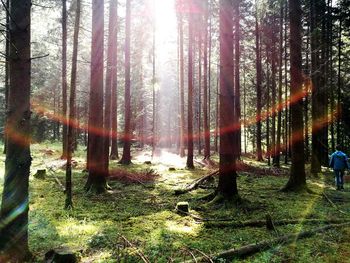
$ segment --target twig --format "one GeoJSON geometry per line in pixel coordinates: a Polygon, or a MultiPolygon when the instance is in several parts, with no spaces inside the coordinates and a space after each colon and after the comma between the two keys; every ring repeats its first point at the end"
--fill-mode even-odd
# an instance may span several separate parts
{"type": "Polygon", "coordinates": [[[199,187],[200,183],[201,183],[211,177],[218,174],[219,172],[219,170],[217,170],[207,175],[206,175],[198,179],[197,179],[190,184],[186,187],[183,189],[179,189],[175,190],[175,195],[178,195],[186,193],[195,189],[199,187]]]}
{"type": "Polygon", "coordinates": [[[127,238],[122,235],[121,236],[121,237],[129,246],[130,247],[134,248],[136,251],[136,252],[143,261],[143,262],[147,263],[151,263],[150,262],[146,257],[140,250],[139,252],[139,249],[130,242],[127,238]]]}
{"type": "Polygon", "coordinates": [[[30,60],[32,60],[44,58],[49,56],[49,54],[47,54],[43,55],[34,57],[31,57],[30,60]]]}
{"type": "Polygon", "coordinates": [[[334,203],[325,193],[324,191],[323,193],[322,193],[326,200],[336,209],[341,213],[347,215],[347,213],[343,211],[335,204],[334,203]]]}
{"type": "Polygon", "coordinates": [[[197,249],[193,249],[196,251],[202,255],[203,255],[203,257],[209,261],[211,263],[213,263],[213,260],[209,257],[211,256],[209,256],[203,252],[197,249]]]}

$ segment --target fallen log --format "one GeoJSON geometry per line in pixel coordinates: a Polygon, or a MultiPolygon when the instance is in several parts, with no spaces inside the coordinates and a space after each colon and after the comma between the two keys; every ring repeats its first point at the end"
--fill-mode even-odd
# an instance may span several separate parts
{"type": "MultiPolygon", "coordinates": [[[[267,220],[249,220],[245,221],[240,221],[236,222],[228,221],[217,221],[219,222],[211,221],[207,221],[204,226],[208,228],[212,228],[219,227],[217,228],[228,227],[233,228],[256,227],[270,227],[269,223],[271,223],[267,220]]],[[[330,224],[337,224],[346,222],[350,222],[350,219],[307,219],[302,218],[298,219],[285,219],[274,221],[273,220],[273,225],[276,226],[280,226],[292,224],[298,224],[302,223],[309,224],[319,223],[330,224]]]]}
{"type": "Polygon", "coordinates": [[[193,190],[197,189],[201,183],[216,175],[219,173],[219,170],[217,170],[213,172],[198,179],[194,180],[191,184],[187,185],[184,189],[176,189],[175,191],[175,195],[178,195],[186,193],[193,190]]]}
{"type": "MultiPolygon", "coordinates": [[[[228,260],[231,260],[235,258],[243,258],[262,251],[267,250],[278,244],[281,245],[286,245],[294,242],[301,239],[305,238],[310,237],[318,233],[321,233],[333,228],[339,228],[343,227],[350,226],[350,222],[339,224],[331,224],[311,230],[297,233],[288,234],[274,239],[264,240],[259,242],[246,245],[236,249],[231,249],[214,254],[209,256],[211,259],[215,259],[220,258],[228,260]]],[[[201,257],[202,258],[197,258],[197,262],[206,262],[207,258],[201,257]]]]}

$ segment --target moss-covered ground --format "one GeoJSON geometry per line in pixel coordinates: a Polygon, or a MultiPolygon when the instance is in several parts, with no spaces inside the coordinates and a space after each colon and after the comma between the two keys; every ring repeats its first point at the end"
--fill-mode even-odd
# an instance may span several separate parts
{"type": "MultiPolygon", "coordinates": [[[[273,220],[301,218],[349,218],[350,210],[350,185],[345,185],[345,191],[334,190],[332,173],[326,170],[316,178],[308,178],[308,186],[316,194],[300,193],[284,193],[279,191],[286,183],[288,178],[286,173],[255,174],[253,169],[249,172],[240,172],[238,178],[239,192],[245,203],[238,207],[233,205],[209,206],[199,198],[209,193],[213,189],[200,189],[178,196],[174,196],[174,190],[182,187],[193,180],[213,171],[199,166],[194,170],[184,169],[182,160],[170,154],[161,163],[143,164],[150,156],[134,152],[134,156],[141,156],[129,166],[118,165],[116,161],[111,161],[111,168],[129,172],[140,172],[152,169],[160,175],[154,179],[143,183],[113,180],[109,182],[112,190],[98,196],[86,194],[83,188],[86,181],[86,175],[83,171],[85,167],[85,152],[83,147],[75,153],[76,165],[73,176],[73,198],[74,210],[63,210],[65,197],[54,176],[64,184],[65,170],[61,168],[60,153],[60,145],[48,143],[32,146],[33,161],[30,182],[30,218],[29,229],[30,247],[38,262],[42,262],[45,252],[53,248],[67,247],[78,254],[81,262],[142,262],[140,254],[144,255],[150,262],[182,262],[206,254],[210,254],[290,233],[303,231],[321,226],[323,224],[297,224],[276,227],[276,231],[270,231],[263,227],[234,228],[230,227],[208,227],[202,222],[196,220],[192,217],[179,215],[174,208],[178,201],[189,201],[191,214],[208,219],[232,218],[238,221],[264,219],[266,214],[270,214],[273,220]],[[45,179],[36,179],[32,176],[38,168],[52,168],[45,179]],[[321,194],[325,193],[335,202],[339,209],[334,208],[321,194]],[[169,171],[169,167],[174,167],[176,171],[169,171]],[[131,246],[124,238],[131,242],[131,246]]],[[[281,244],[247,258],[236,260],[243,262],[350,262],[350,227],[326,231],[305,239],[299,240],[290,245],[281,244]]],[[[265,164],[244,158],[245,163],[257,169],[270,169],[265,164]]],[[[1,192],[4,172],[4,154],[0,155],[1,192]]]]}

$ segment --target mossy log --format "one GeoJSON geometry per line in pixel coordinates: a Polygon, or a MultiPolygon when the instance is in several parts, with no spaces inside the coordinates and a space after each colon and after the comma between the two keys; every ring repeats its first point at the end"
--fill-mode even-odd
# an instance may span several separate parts
{"type": "Polygon", "coordinates": [[[218,174],[219,172],[219,170],[217,170],[213,172],[198,179],[194,180],[191,184],[187,185],[187,187],[183,189],[176,189],[175,191],[175,195],[178,195],[186,193],[193,190],[197,189],[201,183],[218,174]]]}

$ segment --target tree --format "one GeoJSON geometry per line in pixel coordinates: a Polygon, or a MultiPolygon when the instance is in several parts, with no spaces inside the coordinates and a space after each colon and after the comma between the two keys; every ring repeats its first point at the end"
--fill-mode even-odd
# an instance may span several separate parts
{"type": "Polygon", "coordinates": [[[62,134],[63,132],[62,141],[62,148],[63,146],[62,155],[61,159],[66,159],[67,157],[67,103],[67,49],[67,13],[66,0],[62,0],[62,111],[63,127],[62,134]]]}
{"type": "Polygon", "coordinates": [[[6,121],[7,147],[5,165],[5,176],[0,215],[1,215],[0,234],[0,249],[3,253],[4,258],[0,258],[2,262],[13,261],[23,262],[29,256],[28,239],[28,221],[29,199],[28,192],[31,161],[30,146],[30,118],[31,114],[30,107],[31,65],[30,49],[31,21],[30,16],[31,0],[24,0],[22,1],[11,1],[8,12],[10,17],[9,24],[9,35],[10,39],[9,56],[10,87],[8,97],[8,113],[6,121]]]}
{"type": "Polygon", "coordinates": [[[179,73],[180,95],[180,156],[183,157],[185,156],[185,138],[184,134],[185,124],[185,116],[184,89],[184,57],[183,36],[183,16],[182,12],[183,7],[181,5],[181,0],[178,7],[178,16],[179,38],[179,73]]]}
{"type": "Polygon", "coordinates": [[[289,4],[290,15],[289,19],[290,23],[290,40],[291,82],[290,92],[293,103],[291,105],[291,124],[292,132],[291,136],[292,142],[291,141],[292,160],[289,180],[283,190],[286,191],[297,191],[307,189],[306,183],[305,166],[304,145],[303,122],[303,113],[302,96],[300,96],[302,93],[303,78],[302,77],[302,68],[301,45],[302,41],[301,34],[302,24],[301,19],[302,13],[300,0],[291,0],[289,4]]]}
{"type": "Polygon", "coordinates": [[[126,36],[125,41],[125,92],[124,96],[125,104],[125,123],[123,141],[124,142],[122,159],[120,161],[121,164],[125,164],[127,165],[131,163],[131,155],[130,151],[131,143],[131,106],[130,99],[131,101],[130,90],[130,27],[131,13],[130,0],[126,0],[126,16],[125,21],[126,25],[125,32],[126,36]]]}
{"type": "Polygon", "coordinates": [[[104,34],[104,0],[93,0],[92,5],[92,33],[91,56],[90,94],[89,105],[88,144],[88,170],[89,174],[85,189],[92,192],[99,193],[104,192],[106,188],[106,173],[103,160],[103,130],[100,129],[103,127],[103,60],[104,34]]]}
{"type": "MultiPolygon", "coordinates": [[[[194,169],[193,156],[193,100],[193,15],[195,14],[189,13],[188,24],[189,31],[188,32],[188,106],[187,119],[188,123],[187,128],[187,159],[186,164],[187,168],[192,169],[194,169]]],[[[193,0],[189,1],[189,6],[193,5],[193,0]]]]}
{"type": "MultiPolygon", "coordinates": [[[[204,27],[204,56],[203,61],[204,59],[203,66],[203,107],[204,141],[204,159],[209,161],[210,157],[210,135],[209,124],[208,103],[208,17],[209,13],[208,6],[208,1],[205,1],[205,6],[204,27]]],[[[209,102],[210,104],[210,100],[209,98],[209,102]]]]}
{"type": "Polygon", "coordinates": [[[66,195],[65,208],[68,209],[72,208],[73,205],[72,200],[72,169],[71,165],[73,148],[74,147],[73,132],[74,126],[77,118],[76,114],[76,109],[75,105],[76,101],[76,95],[77,63],[78,47],[78,43],[80,24],[80,16],[81,4],[80,0],[76,0],[76,7],[75,20],[73,40],[72,68],[71,69],[71,79],[70,92],[69,111],[68,128],[67,137],[67,153],[66,176],[66,195]]]}
{"type": "Polygon", "coordinates": [[[236,147],[234,138],[235,138],[237,131],[235,128],[235,117],[232,113],[236,112],[234,106],[234,80],[232,74],[234,69],[233,60],[233,34],[232,30],[233,26],[233,1],[229,0],[220,0],[220,13],[219,17],[220,21],[220,94],[220,147],[220,161],[218,191],[218,198],[222,197],[226,199],[238,198],[237,177],[236,168],[235,149],[236,147]]]}
{"type": "Polygon", "coordinates": [[[109,28],[109,41],[110,55],[109,53],[110,59],[110,78],[109,83],[111,90],[111,127],[112,131],[111,138],[112,136],[111,143],[111,148],[110,159],[114,160],[119,158],[117,140],[118,136],[117,129],[117,11],[118,1],[114,0],[110,2],[111,9],[110,7],[109,28]]]}
{"type": "Polygon", "coordinates": [[[258,161],[262,161],[263,160],[262,156],[261,141],[261,131],[262,127],[261,120],[261,111],[262,107],[261,96],[262,94],[261,89],[262,75],[261,64],[260,43],[259,21],[258,20],[258,9],[257,0],[255,0],[255,6],[256,10],[255,19],[255,41],[256,63],[256,88],[257,92],[256,94],[257,98],[256,102],[257,106],[256,121],[256,131],[257,153],[257,157],[258,161]]]}
{"type": "MultiPolygon", "coordinates": [[[[116,102],[116,93],[114,90],[112,95],[112,91],[115,87],[116,83],[114,79],[117,77],[116,60],[117,43],[116,39],[117,33],[117,26],[116,22],[117,16],[117,6],[118,4],[116,0],[112,0],[114,1],[110,1],[109,16],[108,46],[107,51],[107,64],[105,84],[105,89],[104,122],[104,159],[105,169],[108,176],[109,160],[109,154],[111,135],[111,105],[116,102]]],[[[116,154],[115,152],[111,155],[115,158],[116,154]]],[[[116,122],[116,116],[114,116],[115,120],[116,122]]]]}

